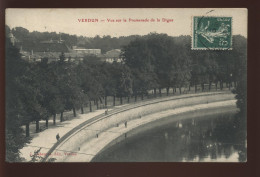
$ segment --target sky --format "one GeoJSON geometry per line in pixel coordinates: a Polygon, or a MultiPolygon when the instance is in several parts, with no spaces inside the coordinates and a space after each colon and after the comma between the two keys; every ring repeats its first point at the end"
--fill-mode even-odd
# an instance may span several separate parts
{"type": "Polygon", "coordinates": [[[93,37],[97,35],[101,36],[108,35],[115,37],[133,35],[145,35],[151,32],[165,33],[171,36],[190,35],[192,34],[192,16],[211,16],[232,17],[232,30],[233,35],[241,35],[247,38],[247,9],[243,8],[238,9],[226,8],[227,9],[221,8],[209,9],[205,8],[189,9],[173,9],[169,8],[163,9],[87,9],[21,9],[10,8],[6,10],[6,23],[10,28],[19,27],[23,27],[27,29],[31,32],[36,31],[42,32],[46,31],[51,32],[74,34],[80,36],[93,37]],[[83,19],[94,19],[94,22],[83,22],[83,19]],[[150,20],[147,22],[134,22],[135,19],[142,20],[150,20]],[[168,22],[162,19],[170,20],[168,22]],[[154,23],[151,19],[155,19],[154,23]],[[157,21],[158,18],[161,21],[157,21]]]}

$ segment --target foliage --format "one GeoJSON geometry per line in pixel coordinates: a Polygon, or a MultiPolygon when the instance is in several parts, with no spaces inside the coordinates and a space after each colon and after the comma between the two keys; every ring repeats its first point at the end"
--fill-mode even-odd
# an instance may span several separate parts
{"type": "Polygon", "coordinates": [[[52,115],[71,109],[75,110],[86,105],[91,101],[100,102],[108,96],[120,97],[143,96],[153,89],[158,89],[176,87],[180,88],[200,84],[224,82],[229,83],[233,82],[238,84],[235,90],[237,100],[237,105],[240,111],[236,120],[235,125],[239,131],[238,135],[243,139],[246,135],[245,133],[246,127],[246,39],[241,36],[233,36],[233,50],[229,51],[194,51],[190,49],[191,37],[187,36],[172,37],[165,34],[152,33],[144,36],[134,36],[115,38],[109,36],[89,38],[73,36],[66,34],[31,32],[23,28],[19,27],[12,29],[6,27],[6,31],[12,31],[16,38],[21,42],[36,42],[42,40],[50,39],[57,40],[61,37],[69,45],[77,45],[79,44],[88,48],[100,48],[105,51],[116,48],[122,48],[123,63],[110,63],[102,62],[97,56],[88,56],[78,63],[70,61],[65,61],[65,54],[61,53],[59,61],[49,63],[47,58],[42,58],[41,62],[30,63],[22,60],[18,49],[11,44],[7,33],[6,48],[6,132],[7,156],[8,161],[19,161],[19,149],[23,146],[27,139],[23,137],[24,130],[19,127],[28,124],[33,121],[46,120],[52,115]]]}

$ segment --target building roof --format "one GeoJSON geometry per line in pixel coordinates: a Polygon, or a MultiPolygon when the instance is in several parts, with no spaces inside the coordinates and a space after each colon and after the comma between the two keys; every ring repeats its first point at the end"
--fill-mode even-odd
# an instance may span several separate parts
{"type": "Polygon", "coordinates": [[[101,51],[101,49],[93,49],[79,48],[75,48],[72,50],[77,50],[88,51],[92,51],[96,50],[97,51],[101,51]]]}
{"type": "Polygon", "coordinates": [[[105,55],[105,57],[110,58],[119,58],[121,53],[121,50],[119,49],[112,49],[114,50],[107,51],[105,55]]]}

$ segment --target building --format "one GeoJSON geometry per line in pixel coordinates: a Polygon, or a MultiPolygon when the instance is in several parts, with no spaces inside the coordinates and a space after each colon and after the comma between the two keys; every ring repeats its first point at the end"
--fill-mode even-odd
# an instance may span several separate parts
{"type": "Polygon", "coordinates": [[[65,61],[74,61],[76,62],[81,61],[85,58],[83,57],[91,56],[89,55],[95,56],[101,60],[102,61],[110,63],[117,62],[122,62],[122,58],[120,57],[121,53],[121,49],[115,49],[108,51],[104,54],[101,53],[101,49],[88,49],[75,46],[71,48],[67,46],[63,40],[50,40],[38,42],[37,43],[32,41],[30,42],[20,42],[16,40],[14,36],[10,33],[10,38],[12,42],[16,47],[20,49],[20,52],[23,59],[28,61],[31,62],[36,62],[40,61],[44,58],[48,58],[48,62],[58,61],[60,58],[61,53],[64,53],[65,57],[65,61]]]}
{"type": "Polygon", "coordinates": [[[15,44],[19,42],[19,40],[15,38],[15,37],[12,33],[11,31],[8,36],[12,44],[13,45],[17,45],[15,44]]]}
{"type": "Polygon", "coordinates": [[[119,49],[114,49],[109,51],[108,51],[104,54],[103,59],[105,62],[113,63],[114,62],[122,62],[122,59],[120,55],[121,55],[121,50],[119,49]]]}
{"type": "Polygon", "coordinates": [[[72,49],[67,46],[62,40],[56,41],[58,40],[51,40],[47,41],[43,41],[37,44],[32,42],[21,43],[17,43],[16,45],[19,49],[20,47],[20,52],[22,56],[22,58],[28,61],[33,62],[42,61],[40,60],[47,57],[49,62],[55,61],[59,61],[61,53],[64,53],[65,57],[65,61],[71,60],[72,61],[81,61],[85,58],[83,57],[90,55],[94,55],[98,57],[101,57],[101,49],[88,49],[78,48],[74,46],[72,49]]]}
{"type": "Polygon", "coordinates": [[[84,54],[89,55],[100,55],[101,53],[101,49],[87,49],[74,46],[72,48],[73,52],[84,54]]]}

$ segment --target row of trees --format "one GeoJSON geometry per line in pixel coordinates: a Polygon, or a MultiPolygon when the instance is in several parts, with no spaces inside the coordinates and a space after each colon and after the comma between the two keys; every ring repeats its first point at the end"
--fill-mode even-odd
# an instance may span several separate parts
{"type": "Polygon", "coordinates": [[[86,57],[83,62],[77,64],[71,61],[65,61],[65,55],[62,53],[58,62],[48,62],[48,58],[43,58],[41,62],[30,63],[26,61],[22,60],[18,49],[11,44],[10,40],[6,40],[6,143],[6,147],[7,151],[6,156],[7,161],[20,161],[19,156],[19,149],[29,140],[30,132],[30,122],[36,122],[36,132],[39,132],[41,128],[39,122],[41,120],[45,120],[47,129],[49,125],[49,119],[53,117],[53,124],[56,124],[56,115],[60,114],[60,122],[64,121],[63,111],[73,110],[74,117],[76,117],[76,110],[81,110],[81,113],[84,113],[84,107],[88,106],[91,113],[94,105],[99,109],[102,103],[105,108],[107,105],[107,96],[113,96],[113,106],[117,97],[121,97],[121,104],[123,96],[131,87],[127,67],[119,63],[115,63],[111,64],[102,62],[94,56],[86,57]],[[23,136],[23,124],[26,128],[25,131],[26,137],[23,136]]]}
{"type": "Polygon", "coordinates": [[[197,85],[201,85],[202,90],[206,89],[203,85],[208,84],[209,90],[211,89],[213,82],[217,88],[219,83],[222,90],[223,88],[223,83],[227,83],[230,88],[233,82],[236,85],[241,73],[246,74],[241,68],[246,64],[246,39],[241,36],[233,36],[233,50],[190,50],[191,36],[170,37],[165,34],[150,34],[146,36],[138,38],[123,48],[122,56],[126,65],[129,67],[132,72],[134,82],[133,89],[134,93],[138,93],[145,94],[150,89],[154,88],[154,93],[158,87],[160,93],[162,88],[166,88],[168,95],[169,88],[179,88],[181,93],[181,88],[195,86],[195,91],[197,91],[197,85]]]}
{"type": "Polygon", "coordinates": [[[113,106],[117,97],[120,98],[121,105],[124,96],[129,101],[132,96],[136,99],[139,95],[142,99],[151,89],[156,95],[158,89],[161,96],[161,89],[166,88],[168,96],[170,87],[176,91],[177,87],[182,92],[183,87],[189,88],[195,86],[195,92],[198,84],[204,90],[204,84],[208,84],[210,90],[212,83],[219,84],[222,89],[224,81],[229,84],[238,82],[241,74],[245,74],[243,67],[246,63],[246,39],[241,36],[234,36],[233,41],[233,50],[229,51],[194,51],[190,49],[191,40],[190,36],[171,37],[165,34],[159,34],[153,33],[145,36],[140,36],[122,48],[123,63],[111,63],[102,62],[94,56],[87,57],[81,62],[77,64],[71,61],[65,61],[64,54],[61,54],[58,62],[48,62],[48,58],[43,58],[41,62],[37,63],[29,63],[21,59],[18,49],[13,46],[8,39],[6,42],[6,123],[7,161],[19,161],[19,149],[26,140],[22,135],[23,134],[22,125],[26,125],[26,137],[29,137],[29,126],[31,122],[36,121],[36,132],[40,131],[39,120],[45,120],[47,128],[49,118],[53,116],[53,123],[56,124],[56,115],[60,113],[60,121],[63,121],[63,112],[72,109],[75,117],[77,109],[84,113],[84,107],[88,106],[91,113],[93,103],[99,108],[101,103],[105,108],[107,105],[107,96],[113,96],[113,106]]]}

